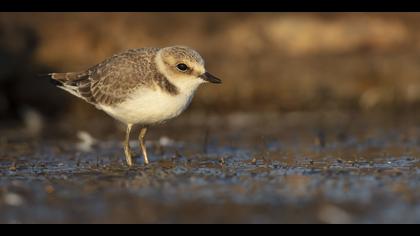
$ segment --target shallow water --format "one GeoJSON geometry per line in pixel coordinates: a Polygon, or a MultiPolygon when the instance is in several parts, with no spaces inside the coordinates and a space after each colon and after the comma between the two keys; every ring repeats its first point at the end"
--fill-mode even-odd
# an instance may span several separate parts
{"type": "MultiPolygon", "coordinates": [[[[148,141],[151,165],[145,167],[140,156],[136,158],[137,166],[129,169],[125,166],[121,144],[121,134],[112,134],[109,139],[99,141],[90,153],[79,151],[74,137],[38,138],[28,138],[16,128],[4,128],[0,146],[0,222],[7,223],[69,222],[114,223],[288,223],[420,223],[420,125],[416,114],[393,115],[385,114],[355,114],[348,112],[325,112],[321,113],[257,114],[236,114],[204,117],[199,114],[189,114],[163,126],[151,129],[148,141]]],[[[133,140],[133,148],[138,153],[138,144],[133,140]]]]}

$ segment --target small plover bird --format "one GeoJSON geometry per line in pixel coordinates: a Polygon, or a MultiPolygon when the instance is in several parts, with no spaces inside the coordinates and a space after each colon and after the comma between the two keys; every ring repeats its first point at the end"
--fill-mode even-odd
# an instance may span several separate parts
{"type": "Polygon", "coordinates": [[[206,71],[203,58],[193,49],[183,46],[172,46],[163,48],[150,48],[130,49],[112,56],[101,63],[81,72],[58,73],[48,74],[53,82],[60,88],[82,99],[127,125],[124,146],[126,161],[129,166],[133,165],[132,153],[129,145],[130,133],[133,125],[141,125],[139,141],[145,164],[149,164],[145,141],[145,137],[147,130],[150,125],[158,124],[177,116],[186,109],[199,85],[206,82],[221,83],[221,80],[206,71]]]}

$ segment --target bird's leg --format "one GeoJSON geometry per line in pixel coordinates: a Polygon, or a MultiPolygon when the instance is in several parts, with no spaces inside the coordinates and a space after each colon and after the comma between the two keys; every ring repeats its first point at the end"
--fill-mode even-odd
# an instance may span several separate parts
{"type": "Polygon", "coordinates": [[[147,153],[146,147],[145,144],[145,136],[147,132],[147,127],[142,127],[139,134],[139,141],[141,149],[143,154],[144,162],[146,165],[149,164],[147,153]]]}
{"type": "Polygon", "coordinates": [[[132,126],[132,124],[128,124],[127,126],[125,140],[124,145],[124,149],[126,160],[127,163],[129,167],[133,166],[133,160],[131,150],[129,144],[130,138],[130,134],[132,126]]]}

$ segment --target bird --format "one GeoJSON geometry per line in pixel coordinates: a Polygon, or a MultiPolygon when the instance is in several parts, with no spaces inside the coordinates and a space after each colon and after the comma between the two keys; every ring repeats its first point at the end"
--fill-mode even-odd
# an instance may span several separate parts
{"type": "Polygon", "coordinates": [[[187,46],[176,45],[165,47],[153,47],[129,49],[118,53],[83,71],[62,73],[49,73],[48,76],[54,85],[81,99],[126,125],[124,144],[124,151],[126,162],[129,167],[134,165],[132,152],[129,144],[131,131],[134,125],[141,126],[138,138],[145,165],[149,164],[148,155],[145,143],[145,137],[149,127],[160,124],[178,116],[188,107],[199,85],[206,83],[213,83],[218,84],[222,83],[221,79],[206,71],[204,59],[197,51],[187,46]]]}

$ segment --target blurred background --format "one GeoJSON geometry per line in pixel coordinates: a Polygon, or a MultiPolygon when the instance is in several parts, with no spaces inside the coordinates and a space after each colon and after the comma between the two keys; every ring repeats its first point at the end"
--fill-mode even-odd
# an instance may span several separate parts
{"type": "Polygon", "coordinates": [[[98,223],[217,222],[368,223],[420,223],[420,14],[411,13],[173,13],[0,13],[0,222],[14,223],[89,222],[98,223]],[[204,57],[208,71],[224,80],[222,85],[205,84],[199,89],[189,109],[179,117],[153,129],[148,133],[147,142],[151,164],[143,167],[137,140],[133,139],[131,144],[136,155],[136,168],[126,169],[121,145],[125,127],[89,104],[55,87],[39,74],[84,70],[119,52],[130,48],[163,47],[176,44],[187,45],[197,50],[204,57]]]}
{"type": "Polygon", "coordinates": [[[346,109],[351,110],[410,110],[420,106],[420,14],[351,13],[0,13],[0,121],[24,122],[27,117],[39,117],[50,122],[57,120],[76,128],[82,128],[87,118],[110,121],[100,112],[76,98],[52,86],[43,78],[37,77],[41,73],[78,71],[83,70],[118,52],[129,48],[152,47],[161,47],[178,44],[187,45],[199,51],[205,59],[208,70],[224,80],[222,86],[205,85],[199,90],[188,112],[220,113],[231,112],[274,111],[278,112],[346,109]]]}

